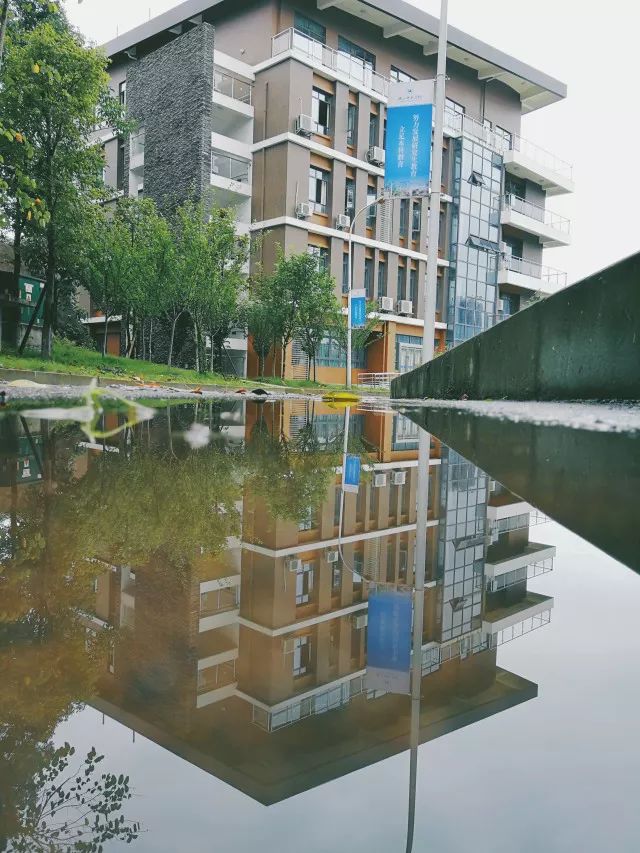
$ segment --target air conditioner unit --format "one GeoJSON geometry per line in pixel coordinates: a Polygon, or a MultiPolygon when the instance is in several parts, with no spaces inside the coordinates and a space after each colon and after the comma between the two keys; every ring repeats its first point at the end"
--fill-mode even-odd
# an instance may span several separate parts
{"type": "Polygon", "coordinates": [[[511,247],[505,242],[500,242],[499,246],[500,250],[500,254],[501,253],[505,255],[511,255],[512,253],[511,247]]]}
{"type": "Polygon", "coordinates": [[[328,550],[326,553],[326,559],[327,563],[332,564],[338,563],[340,558],[339,551],[337,550],[328,550]]]}
{"type": "Polygon", "coordinates": [[[349,230],[351,224],[351,220],[348,214],[338,214],[336,218],[336,228],[340,230],[349,230]]]}
{"type": "Polygon", "coordinates": [[[503,313],[505,305],[504,299],[499,299],[498,302],[498,311],[503,313]]]}
{"type": "Polygon", "coordinates": [[[286,560],[286,567],[290,573],[297,573],[301,570],[302,566],[302,561],[298,558],[291,557],[286,560]]]}
{"type": "Polygon", "coordinates": [[[296,134],[307,137],[311,136],[314,131],[314,122],[311,116],[300,114],[295,121],[295,130],[296,134]]]}
{"type": "Polygon", "coordinates": [[[311,217],[311,206],[309,202],[299,202],[296,206],[296,217],[300,219],[305,219],[311,217]]]}
{"type": "Polygon", "coordinates": [[[392,482],[394,486],[402,486],[406,484],[406,471],[402,470],[392,472],[392,482]]]}
{"type": "Polygon", "coordinates": [[[393,312],[393,298],[386,296],[381,296],[378,300],[379,310],[385,312],[393,312]]]}
{"type": "Polygon", "coordinates": [[[360,630],[365,628],[368,623],[368,616],[365,612],[364,614],[359,614],[353,617],[353,623],[356,630],[360,630]]]}
{"type": "Polygon", "coordinates": [[[387,478],[385,473],[375,473],[373,480],[373,486],[376,488],[380,488],[386,486],[387,482],[387,478]]]}
{"type": "Polygon", "coordinates": [[[368,162],[374,165],[381,167],[385,165],[385,150],[382,148],[377,146],[373,146],[369,148],[367,154],[367,158],[368,162]]]}
{"type": "Polygon", "coordinates": [[[411,315],[413,312],[413,305],[411,300],[399,300],[397,304],[397,313],[404,315],[411,315]]]}

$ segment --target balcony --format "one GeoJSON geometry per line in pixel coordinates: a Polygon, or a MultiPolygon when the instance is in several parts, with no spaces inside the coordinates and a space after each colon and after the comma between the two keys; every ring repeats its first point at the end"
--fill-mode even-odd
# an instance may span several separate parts
{"type": "Polygon", "coordinates": [[[530,622],[534,623],[532,627],[539,627],[535,623],[543,624],[549,620],[554,601],[552,597],[546,596],[528,591],[524,597],[516,603],[487,612],[484,616],[482,626],[482,632],[498,638],[492,645],[497,645],[527,631],[522,630],[518,632],[518,626],[523,626],[530,622]],[[507,632],[506,637],[502,632],[507,632]]]}
{"type": "Polygon", "coordinates": [[[537,237],[544,247],[568,246],[571,241],[571,225],[570,220],[528,200],[519,197],[513,194],[506,194],[503,199],[503,205],[501,213],[501,224],[506,225],[537,237]]]}
{"type": "Polygon", "coordinates": [[[272,58],[287,53],[322,69],[330,71],[335,76],[343,79],[348,83],[367,89],[386,99],[389,89],[389,80],[372,69],[367,63],[346,53],[334,49],[291,27],[272,38],[272,58]]]}
{"type": "Polygon", "coordinates": [[[253,103],[253,85],[246,81],[240,79],[219,69],[215,69],[213,88],[215,94],[224,96],[234,102],[233,109],[238,108],[238,104],[242,104],[246,106],[251,107],[253,103]]]}
{"type": "Polygon", "coordinates": [[[211,185],[217,189],[217,195],[218,203],[222,206],[234,206],[242,199],[251,198],[251,162],[226,154],[212,151],[211,160],[211,185]]]}
{"type": "Polygon", "coordinates": [[[555,195],[574,191],[572,166],[534,143],[528,141],[517,134],[512,134],[487,126],[481,121],[470,116],[446,109],[444,123],[445,133],[451,136],[469,136],[501,154],[507,171],[522,178],[526,178],[542,187],[548,195],[555,195]]]}
{"type": "Polygon", "coordinates": [[[488,559],[485,562],[485,577],[492,580],[496,578],[514,571],[533,565],[542,563],[555,557],[556,551],[555,547],[540,543],[528,542],[518,554],[514,554],[493,561],[488,559]]]}
{"type": "Polygon", "coordinates": [[[214,72],[213,95],[213,108],[212,127],[218,132],[226,136],[235,138],[249,144],[253,143],[253,120],[254,116],[253,97],[253,85],[216,68],[214,72]]]}
{"type": "Polygon", "coordinates": [[[552,294],[565,287],[567,283],[567,273],[512,255],[503,255],[500,259],[498,274],[498,285],[510,285],[519,291],[538,292],[548,295],[552,294]]]}

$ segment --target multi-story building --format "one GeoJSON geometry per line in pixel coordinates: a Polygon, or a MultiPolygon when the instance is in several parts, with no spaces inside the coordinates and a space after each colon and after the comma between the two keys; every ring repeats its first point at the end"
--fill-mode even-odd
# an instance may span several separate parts
{"type": "MultiPolygon", "coordinates": [[[[280,246],[287,254],[308,251],[335,277],[337,292],[346,304],[348,244],[345,233],[354,217],[353,280],[378,305],[379,323],[373,343],[354,356],[354,373],[406,371],[419,363],[422,334],[433,335],[437,350],[462,341],[516,311],[536,294],[549,294],[566,283],[566,275],[542,265],[543,247],[569,243],[570,222],[547,208],[547,197],[572,191],[571,166],[521,136],[521,117],[567,96],[562,83],[454,28],[450,28],[440,236],[436,318],[424,322],[428,210],[427,199],[396,199],[374,204],[384,192],[385,113],[390,82],[435,77],[438,20],[407,3],[384,0],[300,0],[294,3],[271,0],[190,0],[108,43],[112,82],[140,127],[129,141],[104,134],[107,181],[123,193],[148,195],[160,202],[212,190],[217,204],[235,207],[239,231],[261,234],[261,263],[268,272],[280,246]]],[[[317,354],[318,379],[343,380],[346,354],[328,337],[317,354]]],[[[305,357],[295,340],[284,355],[285,376],[298,376],[306,371],[305,357]]],[[[257,369],[256,358],[240,332],[228,346],[253,374],[257,369]]]]}

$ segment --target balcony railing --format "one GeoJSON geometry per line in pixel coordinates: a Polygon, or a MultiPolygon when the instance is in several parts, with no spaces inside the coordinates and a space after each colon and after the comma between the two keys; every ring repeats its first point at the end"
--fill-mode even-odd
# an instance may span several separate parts
{"type": "Polygon", "coordinates": [[[389,80],[371,68],[371,66],[358,58],[344,52],[336,50],[320,42],[291,27],[272,38],[272,58],[291,50],[298,52],[336,73],[346,76],[349,80],[372,90],[386,97],[389,90],[389,80]]]}
{"type": "Polygon", "coordinates": [[[224,154],[220,154],[216,152],[212,152],[211,163],[211,174],[232,180],[239,183],[248,184],[250,179],[250,164],[246,161],[224,154]]]}
{"type": "Polygon", "coordinates": [[[565,178],[572,179],[573,168],[571,164],[517,134],[510,134],[486,125],[477,118],[445,108],[445,128],[457,134],[464,134],[476,139],[485,145],[503,154],[507,151],[512,150],[519,151],[539,164],[565,178]]]}
{"type": "Polygon", "coordinates": [[[248,105],[252,105],[253,91],[253,87],[251,83],[241,80],[216,68],[214,71],[214,81],[213,85],[214,91],[248,105]]]}
{"type": "Polygon", "coordinates": [[[571,224],[569,219],[532,202],[510,193],[505,195],[504,200],[504,206],[529,218],[533,219],[567,235],[570,235],[571,224]]]}
{"type": "Polygon", "coordinates": [[[500,261],[500,268],[505,269],[526,276],[538,279],[542,282],[561,288],[565,287],[567,283],[567,273],[550,267],[544,266],[535,262],[512,255],[502,255],[500,261]]]}

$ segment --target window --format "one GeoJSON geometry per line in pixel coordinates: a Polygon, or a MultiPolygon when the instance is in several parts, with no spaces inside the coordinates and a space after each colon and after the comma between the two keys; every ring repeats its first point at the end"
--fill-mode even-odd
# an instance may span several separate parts
{"type": "Polygon", "coordinates": [[[379,145],[379,116],[373,112],[370,116],[369,131],[369,146],[371,147],[379,145]]]}
{"type": "Polygon", "coordinates": [[[335,490],[334,501],[334,517],[333,521],[334,527],[338,526],[340,522],[340,514],[342,498],[342,486],[337,486],[335,490]]]}
{"type": "Polygon", "coordinates": [[[417,80],[412,76],[393,65],[392,64],[390,72],[389,79],[394,82],[406,83],[417,80]]]}
{"type": "Polygon", "coordinates": [[[116,189],[120,191],[124,190],[125,178],[125,141],[122,137],[118,138],[117,162],[116,185],[116,189]]]}
{"type": "Polygon", "coordinates": [[[312,507],[308,507],[305,511],[303,518],[298,522],[298,531],[307,531],[313,529],[315,525],[315,514],[312,507]]]}
{"type": "Polygon", "coordinates": [[[345,212],[352,220],[355,215],[355,180],[352,178],[347,178],[345,184],[345,212]]]}
{"type": "Polygon", "coordinates": [[[348,293],[349,287],[349,256],[348,252],[343,254],[342,275],[342,293],[348,293]]]}
{"type": "Polygon", "coordinates": [[[332,570],[332,593],[337,593],[341,590],[342,582],[342,566],[338,563],[333,565],[332,570]]]}
{"type": "Polygon", "coordinates": [[[398,268],[397,291],[397,299],[401,300],[405,299],[406,293],[406,268],[401,266],[398,268]]]}
{"type": "Polygon", "coordinates": [[[310,671],[311,655],[311,638],[307,636],[294,638],[293,643],[292,669],[294,677],[300,677],[305,675],[310,671]]]}
{"type": "Polygon", "coordinates": [[[504,236],[504,241],[508,249],[508,251],[513,257],[522,258],[523,254],[523,241],[524,240],[508,236],[504,236]]]}
{"type": "Polygon", "coordinates": [[[370,522],[377,522],[379,509],[379,495],[380,489],[373,486],[372,484],[370,489],[369,518],[370,522]]]}
{"type": "Polygon", "coordinates": [[[408,238],[409,218],[410,200],[404,197],[400,202],[400,236],[403,237],[408,238]]]}
{"type": "Polygon", "coordinates": [[[478,172],[474,170],[470,173],[469,177],[467,181],[475,186],[485,186],[485,182],[483,176],[478,172]]]}
{"type": "Polygon", "coordinates": [[[465,107],[461,104],[449,98],[445,98],[445,103],[446,109],[450,111],[460,115],[464,115],[466,111],[465,107]]]}
{"type": "Polygon", "coordinates": [[[127,84],[125,80],[119,84],[119,101],[121,106],[126,106],[127,102],[127,84]]]}
{"type": "MultiPolygon", "coordinates": [[[[316,353],[316,365],[319,367],[346,367],[346,351],[342,347],[339,342],[329,337],[325,337],[322,341],[316,353]]],[[[366,368],[366,349],[354,349],[352,352],[352,366],[355,368],[366,368]]]]}
{"type": "Polygon", "coordinates": [[[347,119],[347,145],[353,147],[357,147],[357,135],[358,113],[358,108],[356,104],[350,103],[348,104],[347,119]]]}
{"type": "Polygon", "coordinates": [[[308,37],[324,44],[326,43],[326,28],[320,24],[300,13],[296,11],[294,18],[294,28],[308,37]]]}
{"type": "Polygon", "coordinates": [[[418,286],[418,269],[410,269],[409,295],[409,299],[411,300],[413,307],[413,314],[415,315],[417,312],[418,286]]]}
{"type": "Polygon", "coordinates": [[[505,129],[497,125],[495,125],[494,131],[497,138],[503,141],[506,148],[511,149],[512,147],[512,133],[505,129]]]}
{"type": "Polygon", "coordinates": [[[377,201],[377,192],[375,186],[368,186],[367,193],[367,202],[368,206],[366,218],[366,228],[374,230],[376,225],[377,211],[376,199],[377,201]]]}
{"type": "Polygon", "coordinates": [[[367,298],[369,300],[373,299],[374,262],[374,258],[365,258],[364,277],[364,286],[367,298]]]}
{"type": "Polygon", "coordinates": [[[327,211],[328,199],[329,179],[330,173],[321,169],[311,166],[309,176],[309,199],[313,212],[325,215],[327,211]]]}
{"type": "Polygon", "coordinates": [[[381,261],[380,260],[378,268],[377,293],[378,297],[386,296],[387,292],[387,267],[385,262],[381,261]]]}
{"type": "Polygon", "coordinates": [[[505,193],[508,195],[513,195],[519,198],[524,199],[526,196],[526,180],[507,174],[505,180],[505,193]]]}
{"type": "Polygon", "coordinates": [[[421,202],[413,203],[412,218],[412,239],[414,242],[418,242],[420,238],[421,227],[422,211],[421,202]]]}
{"type": "Polygon", "coordinates": [[[375,55],[358,45],[339,35],[338,44],[338,50],[343,53],[360,60],[364,66],[375,71],[376,59],[375,55]]]}
{"type": "Polygon", "coordinates": [[[313,592],[314,582],[314,564],[311,562],[303,562],[296,575],[296,605],[302,605],[307,604],[311,600],[311,596],[313,592]]]}
{"type": "Polygon", "coordinates": [[[329,135],[331,127],[332,107],[333,97],[329,94],[318,88],[313,88],[312,95],[312,115],[315,132],[322,135],[329,135]]]}
{"type": "Polygon", "coordinates": [[[308,254],[312,256],[316,259],[317,268],[319,272],[328,272],[330,267],[329,248],[312,245],[308,245],[308,254]]]}

